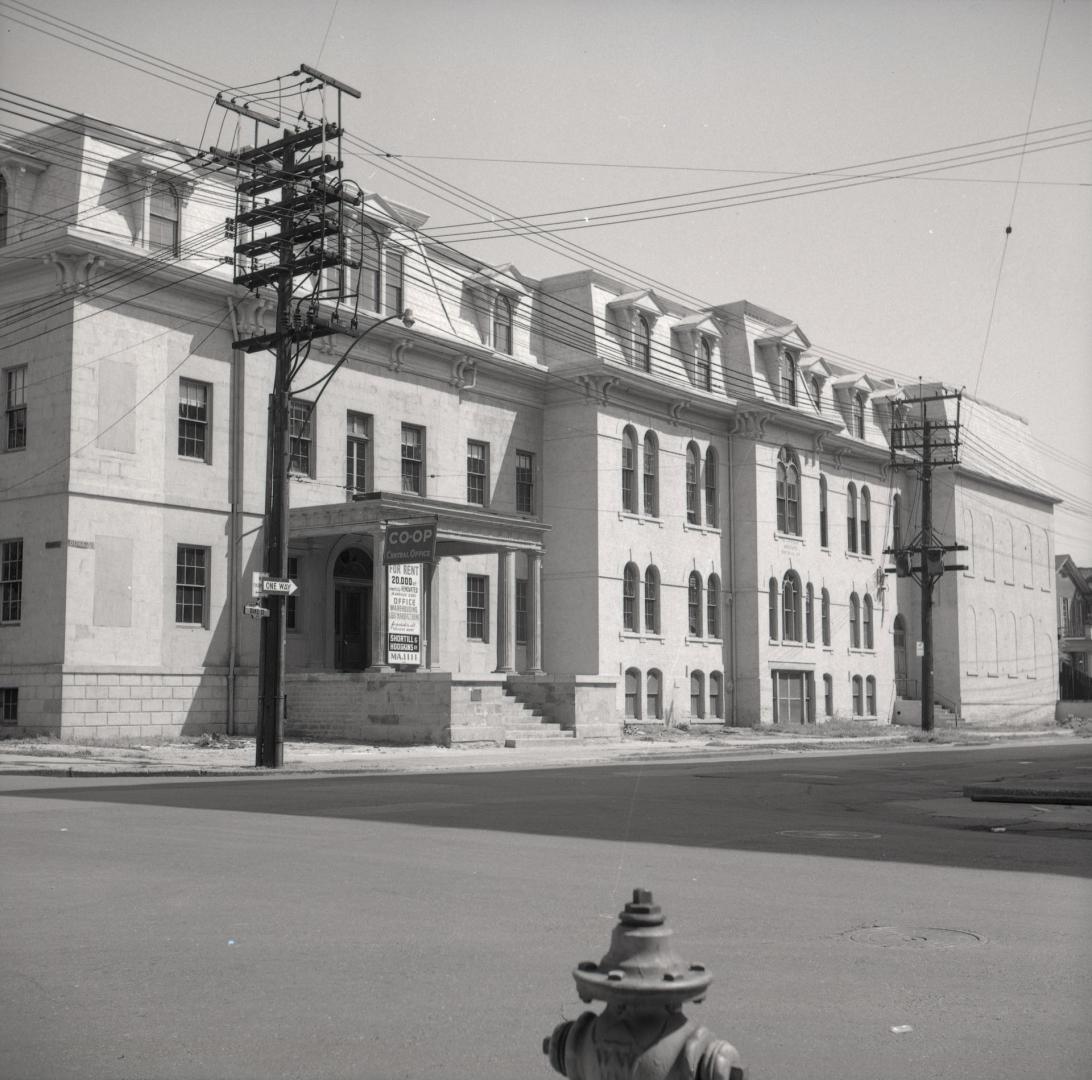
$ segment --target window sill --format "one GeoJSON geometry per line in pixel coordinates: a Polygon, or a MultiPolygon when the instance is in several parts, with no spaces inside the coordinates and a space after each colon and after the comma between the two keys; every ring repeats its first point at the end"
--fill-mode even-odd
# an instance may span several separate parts
{"type": "Polygon", "coordinates": [[[683,528],[685,532],[696,532],[701,534],[720,535],[721,529],[717,527],[684,521],[683,528]]]}
{"type": "Polygon", "coordinates": [[[992,679],[999,678],[999,673],[989,672],[987,674],[987,678],[992,679]]]}
{"type": "Polygon", "coordinates": [[[653,526],[663,529],[663,521],[657,517],[643,515],[627,511],[618,511],[618,521],[630,521],[640,525],[646,525],[653,526]]]}
{"type": "Polygon", "coordinates": [[[619,634],[619,641],[631,641],[661,643],[665,641],[664,635],[628,631],[624,631],[619,634]]]}
{"type": "Polygon", "coordinates": [[[775,539],[780,540],[786,540],[798,542],[802,544],[804,543],[804,538],[802,534],[793,534],[776,530],[775,531],[775,539]]]}
{"type": "Polygon", "coordinates": [[[694,636],[688,634],[684,639],[685,644],[708,646],[720,646],[724,643],[721,638],[694,636]]]}

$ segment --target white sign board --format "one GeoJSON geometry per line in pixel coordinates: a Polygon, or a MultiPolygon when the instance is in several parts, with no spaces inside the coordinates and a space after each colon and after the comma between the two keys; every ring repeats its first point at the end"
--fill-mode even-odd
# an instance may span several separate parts
{"type": "Polygon", "coordinates": [[[420,665],[421,661],[421,638],[422,634],[421,603],[421,563],[390,564],[387,568],[387,582],[388,664],[420,665]]]}
{"type": "Polygon", "coordinates": [[[924,643],[921,641],[916,641],[916,657],[920,658],[924,658],[924,643]]]}

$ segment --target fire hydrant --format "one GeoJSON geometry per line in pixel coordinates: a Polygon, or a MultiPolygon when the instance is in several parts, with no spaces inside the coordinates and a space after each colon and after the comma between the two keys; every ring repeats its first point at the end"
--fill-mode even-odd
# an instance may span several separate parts
{"type": "Polygon", "coordinates": [[[738,1050],[681,1013],[685,1001],[702,1002],[713,975],[701,964],[684,964],[669,942],[674,932],[665,925],[665,917],[648,890],[635,889],[632,902],[626,904],[613,931],[610,948],[599,962],[581,962],[573,972],[580,999],[587,1003],[595,999],[607,1002],[603,1013],[584,1012],[575,1020],[562,1023],[542,1043],[553,1069],[572,1080],[746,1080],[738,1050]]]}

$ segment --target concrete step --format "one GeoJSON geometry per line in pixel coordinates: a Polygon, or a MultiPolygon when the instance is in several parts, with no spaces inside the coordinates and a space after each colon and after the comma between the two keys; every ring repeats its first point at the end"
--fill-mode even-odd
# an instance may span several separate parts
{"type": "Polygon", "coordinates": [[[543,728],[537,731],[521,729],[517,731],[509,730],[506,734],[504,744],[505,748],[524,748],[530,746],[535,746],[562,741],[571,741],[574,737],[574,733],[557,727],[553,728],[543,728]]]}

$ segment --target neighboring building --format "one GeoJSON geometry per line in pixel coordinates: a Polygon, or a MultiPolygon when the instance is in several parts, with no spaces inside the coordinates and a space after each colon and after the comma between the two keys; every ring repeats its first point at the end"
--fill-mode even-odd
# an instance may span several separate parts
{"type": "Polygon", "coordinates": [[[1057,638],[1060,657],[1060,690],[1062,700],[1092,700],[1092,599],[1092,568],[1079,568],[1069,555],[1058,555],[1055,559],[1057,586],[1057,638]]]}
{"type": "MultiPolygon", "coordinates": [[[[892,423],[919,391],[821,357],[792,320],[742,300],[698,312],[591,269],[535,281],[511,265],[492,267],[421,236],[422,215],[368,193],[357,220],[362,270],[346,274],[345,334],[318,340],[301,362],[291,444],[290,572],[301,588],[289,607],[289,730],[388,741],[497,741],[529,720],[523,701],[584,737],[617,733],[622,723],[809,723],[844,716],[885,722],[916,695],[916,598],[909,584],[886,574],[885,548],[913,534],[919,502],[912,470],[891,468],[892,423]],[[380,548],[385,521],[436,519],[439,559],[424,571],[425,653],[415,669],[393,671],[384,649],[385,587],[380,548]],[[412,330],[393,320],[353,345],[359,331],[408,305],[417,317],[412,330]],[[320,402],[307,389],[349,353],[320,402]]],[[[5,413],[0,469],[0,681],[6,730],[154,735],[253,727],[258,624],[241,613],[260,562],[271,356],[233,352],[232,341],[272,329],[273,301],[233,286],[222,222],[235,211],[230,180],[164,144],[82,117],[0,148],[7,243],[0,267],[4,310],[20,312],[0,337],[5,413]]],[[[970,545],[969,568],[939,585],[937,695],[967,721],[1053,715],[1057,683],[1053,625],[1052,500],[1038,492],[1030,466],[1018,474],[973,445],[1003,437],[1031,453],[1023,424],[976,401],[965,407],[968,452],[959,468],[935,473],[937,529],[970,545]],[[985,567],[1007,525],[1019,574],[985,567]]]]}

